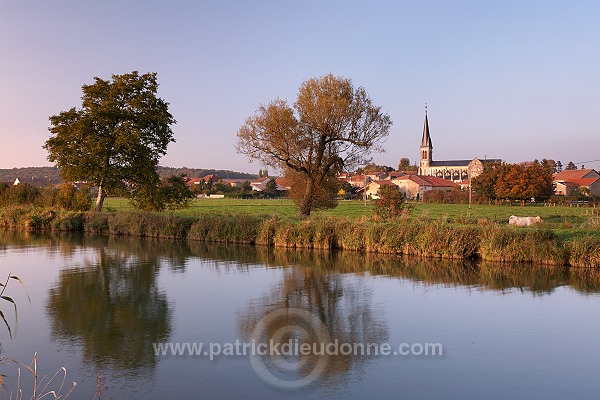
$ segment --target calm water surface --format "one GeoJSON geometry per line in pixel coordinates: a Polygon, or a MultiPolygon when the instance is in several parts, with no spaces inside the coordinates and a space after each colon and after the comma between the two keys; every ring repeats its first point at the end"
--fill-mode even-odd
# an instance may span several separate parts
{"type": "MultiPolygon", "coordinates": [[[[196,398],[201,399],[508,399],[597,399],[600,395],[600,272],[512,265],[470,264],[339,253],[332,255],[248,247],[149,241],[129,238],[107,238],[52,234],[0,233],[0,273],[5,277],[11,272],[23,279],[32,302],[16,281],[10,282],[6,293],[18,303],[18,322],[9,302],[0,303],[13,329],[12,341],[6,329],[0,329],[3,355],[27,364],[37,351],[39,373],[51,375],[65,365],[68,380],[78,382],[72,399],[93,399],[98,372],[107,388],[103,398],[124,399],[196,398]],[[249,341],[263,321],[281,310],[299,309],[316,316],[332,341],[386,345],[437,343],[443,345],[443,356],[341,355],[328,357],[317,381],[299,390],[282,390],[256,372],[248,356],[218,356],[212,361],[201,355],[155,355],[155,343],[229,343],[249,341]]],[[[4,396],[16,387],[17,366],[9,362],[0,365],[0,373],[7,375],[4,396]]],[[[288,333],[286,322],[276,321],[265,334],[287,333],[298,339],[298,330],[288,333]]],[[[283,370],[277,377],[288,380],[303,372],[283,370]]],[[[31,391],[30,378],[21,379],[27,399],[31,391]]],[[[296,365],[301,358],[287,357],[284,361],[296,365]]],[[[56,379],[49,387],[57,389],[61,381],[56,379]]]]}

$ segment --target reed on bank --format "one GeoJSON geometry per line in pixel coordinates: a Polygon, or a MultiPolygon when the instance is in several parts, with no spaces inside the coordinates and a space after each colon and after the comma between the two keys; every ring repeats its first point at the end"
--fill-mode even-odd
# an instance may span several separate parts
{"type": "Polygon", "coordinates": [[[24,207],[7,207],[0,209],[0,228],[38,230],[78,231],[106,235],[121,235],[225,243],[239,243],[279,247],[327,250],[347,250],[365,253],[399,254],[448,259],[467,259],[476,258],[499,262],[512,262],[589,267],[600,267],[600,238],[589,236],[564,239],[551,230],[542,228],[516,228],[488,221],[449,222],[446,218],[400,218],[388,220],[375,220],[366,217],[354,219],[335,217],[318,217],[299,219],[271,215],[235,214],[201,214],[194,216],[181,216],[131,211],[98,213],[65,211],[51,209],[24,207]]]}

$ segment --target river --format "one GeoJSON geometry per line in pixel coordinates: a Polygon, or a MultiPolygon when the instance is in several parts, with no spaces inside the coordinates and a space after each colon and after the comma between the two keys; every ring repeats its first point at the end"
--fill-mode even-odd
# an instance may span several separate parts
{"type": "MultiPolygon", "coordinates": [[[[102,398],[129,399],[199,398],[206,399],[502,399],[597,399],[600,391],[600,271],[594,271],[504,264],[457,262],[347,253],[296,252],[269,248],[146,240],[126,237],[102,237],[52,233],[0,232],[0,274],[3,283],[10,272],[25,284],[11,278],[4,293],[17,303],[18,319],[10,302],[0,300],[0,306],[13,332],[0,325],[1,355],[29,366],[36,352],[39,381],[58,373],[43,391],[56,390],[61,386],[62,367],[66,368],[65,395],[73,381],[78,382],[70,398],[91,400],[99,389],[102,398]]],[[[4,397],[19,386],[29,399],[33,382],[24,366],[18,383],[18,364],[5,359],[0,368],[5,377],[4,397]]]]}

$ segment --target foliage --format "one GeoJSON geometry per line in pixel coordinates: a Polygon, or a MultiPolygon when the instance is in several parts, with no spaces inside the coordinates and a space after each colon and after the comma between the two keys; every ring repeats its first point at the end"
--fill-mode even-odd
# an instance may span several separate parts
{"type": "Polygon", "coordinates": [[[507,164],[485,164],[483,173],[472,180],[473,191],[479,195],[490,200],[499,199],[520,200],[524,201],[533,198],[537,201],[544,201],[550,198],[554,192],[552,170],[549,166],[533,162],[535,163],[507,164]]]}
{"type": "Polygon", "coordinates": [[[40,189],[29,185],[21,183],[21,184],[9,187],[0,193],[0,206],[18,206],[33,205],[43,207],[57,207],[65,210],[76,211],[86,211],[91,208],[92,202],[88,194],[88,189],[78,189],[71,184],[63,183],[59,189],[51,188],[40,189]]]}
{"type": "MultiPolygon", "coordinates": [[[[337,200],[336,195],[339,190],[339,183],[336,177],[328,175],[323,178],[322,183],[314,189],[311,201],[311,210],[321,210],[333,208],[337,206],[337,200]]],[[[285,177],[291,181],[291,187],[286,196],[295,203],[301,210],[306,197],[306,192],[309,185],[309,179],[306,175],[293,170],[287,170],[285,177]]]]}
{"type": "Polygon", "coordinates": [[[398,166],[398,171],[417,171],[418,167],[415,165],[411,165],[410,162],[409,158],[405,157],[404,157],[400,159],[398,166]]]}
{"type": "MultiPolygon", "coordinates": [[[[434,190],[426,191],[423,195],[423,202],[426,203],[451,204],[468,204],[469,200],[469,194],[468,190],[463,190],[459,187],[454,187],[449,190],[434,190]]],[[[472,203],[480,203],[481,201],[480,197],[476,194],[472,196],[472,203]]]]}
{"type": "Polygon", "coordinates": [[[571,161],[569,161],[569,162],[565,168],[565,170],[576,170],[577,168],[575,164],[571,161]]]}
{"type": "Polygon", "coordinates": [[[133,205],[138,209],[146,211],[160,212],[168,209],[172,210],[186,208],[194,195],[187,185],[183,176],[173,176],[168,178],[166,184],[161,181],[152,186],[147,184],[141,185],[138,189],[133,191],[131,200],[133,205]]]}
{"type": "Polygon", "coordinates": [[[481,196],[490,200],[494,200],[497,198],[495,185],[498,181],[503,166],[499,163],[485,163],[483,171],[480,175],[472,179],[471,183],[473,192],[481,196]]]}
{"type": "Polygon", "coordinates": [[[92,200],[87,194],[87,190],[79,189],[70,184],[62,183],[59,189],[55,201],[57,206],[66,210],[79,211],[88,211],[92,206],[92,200]]]}
{"type": "Polygon", "coordinates": [[[311,214],[316,197],[324,194],[330,198],[336,197],[328,182],[346,167],[365,163],[369,154],[375,150],[381,150],[380,143],[387,137],[391,124],[389,116],[381,111],[381,107],[375,106],[363,88],[354,88],[350,80],[329,74],[323,77],[310,79],[301,85],[296,102],[291,106],[282,100],[278,99],[259,107],[254,116],[248,118],[238,132],[237,150],[250,158],[285,172],[287,176],[298,178],[295,185],[304,184],[303,196],[296,196],[301,191],[296,187],[294,198],[298,201],[300,215],[307,216],[311,214]]]}
{"type": "Polygon", "coordinates": [[[1,191],[0,192],[0,206],[15,205],[21,205],[34,204],[40,195],[40,189],[37,188],[30,185],[21,183],[17,185],[12,185],[1,191]]]}
{"type": "Polygon", "coordinates": [[[50,117],[50,131],[52,135],[43,146],[49,151],[48,159],[58,166],[64,179],[70,181],[86,181],[98,188],[98,196],[95,208],[100,211],[106,195],[120,193],[136,197],[136,191],[153,194],[159,180],[156,170],[160,157],[166,154],[168,144],[175,141],[170,126],[176,122],[168,110],[168,103],[156,96],[158,85],[155,72],[140,75],[135,71],[128,74],[114,75],[110,81],[96,77],[93,84],[82,86],[82,105],[80,109],[73,108],[50,117]]]}
{"type": "Polygon", "coordinates": [[[279,193],[278,192],[277,184],[275,178],[270,178],[267,182],[265,186],[265,194],[266,194],[271,197],[277,197],[279,193]]]}
{"type": "Polygon", "coordinates": [[[386,219],[401,215],[407,212],[408,208],[406,206],[404,193],[400,191],[396,185],[382,185],[379,189],[377,195],[379,198],[374,200],[374,213],[379,216],[386,219]]]}
{"type": "Polygon", "coordinates": [[[393,168],[385,165],[379,165],[375,163],[370,163],[361,168],[357,168],[355,171],[356,174],[371,174],[384,173],[388,173],[393,171],[393,168]]]}
{"type": "Polygon", "coordinates": [[[253,174],[229,170],[211,169],[205,169],[182,167],[177,168],[173,167],[158,166],[156,169],[161,178],[167,178],[173,176],[177,176],[184,175],[190,178],[202,178],[208,175],[214,175],[222,178],[235,179],[254,179],[257,174],[253,174]]]}

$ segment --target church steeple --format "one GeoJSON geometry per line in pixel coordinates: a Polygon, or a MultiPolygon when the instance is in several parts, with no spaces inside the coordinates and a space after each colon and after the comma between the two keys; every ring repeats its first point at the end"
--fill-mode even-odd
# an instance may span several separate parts
{"type": "Polygon", "coordinates": [[[426,111],[422,138],[421,147],[431,147],[432,149],[432,144],[430,135],[428,122],[427,111],[426,111]]]}
{"type": "Polygon", "coordinates": [[[433,148],[429,130],[428,118],[427,113],[427,104],[425,107],[425,119],[424,123],[423,134],[420,149],[420,162],[419,175],[429,175],[429,171],[430,165],[432,161],[432,154],[433,148]]]}

